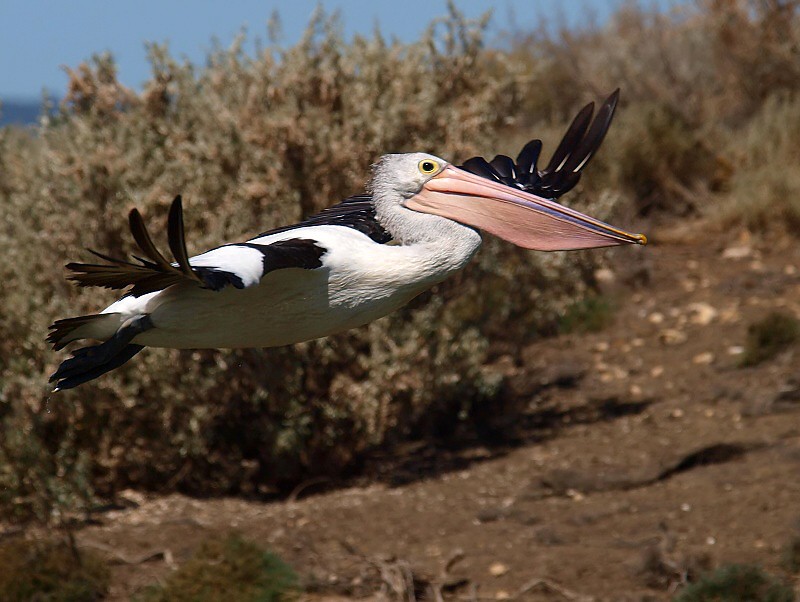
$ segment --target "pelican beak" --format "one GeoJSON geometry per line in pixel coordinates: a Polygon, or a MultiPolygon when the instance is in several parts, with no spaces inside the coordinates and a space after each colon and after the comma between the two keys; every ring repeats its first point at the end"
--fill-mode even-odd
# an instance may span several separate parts
{"type": "Polygon", "coordinates": [[[413,210],[436,215],[478,228],[524,248],[545,251],[586,249],[626,244],[646,244],[648,239],[642,234],[629,233],[555,202],[459,169],[448,164],[441,172],[426,182],[420,191],[406,202],[406,207],[413,210]]]}

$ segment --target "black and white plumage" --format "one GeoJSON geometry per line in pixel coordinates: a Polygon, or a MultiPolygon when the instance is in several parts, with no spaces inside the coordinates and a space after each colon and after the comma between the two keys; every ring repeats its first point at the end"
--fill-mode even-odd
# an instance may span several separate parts
{"type": "Polygon", "coordinates": [[[582,170],[598,148],[610,124],[618,99],[615,91],[592,121],[593,105],[587,105],[574,120],[547,166],[539,171],[537,164],[542,142],[530,141],[515,161],[501,154],[490,162],[475,156],[458,168],[433,155],[418,153],[385,156],[375,165],[370,194],[354,196],[295,225],[274,229],[247,241],[224,245],[192,257],[187,252],[180,195],[172,203],[167,222],[168,244],[173,260],[166,258],[153,243],[140,213],[135,208],[129,215],[130,230],[141,252],[130,261],[92,251],[104,263],[69,263],[70,279],[82,286],[97,286],[126,291],[125,295],[98,314],[58,320],[52,325],[48,340],[57,350],[78,339],[97,339],[103,343],[77,349],[51,377],[58,389],[72,388],[120,366],[146,346],[178,348],[230,348],[278,346],[321,337],[368,323],[402,306],[418,294],[464,267],[481,243],[480,229],[525,247],[540,250],[573,249],[646,242],[642,235],[630,234],[552,201],[576,185],[582,170]]]}

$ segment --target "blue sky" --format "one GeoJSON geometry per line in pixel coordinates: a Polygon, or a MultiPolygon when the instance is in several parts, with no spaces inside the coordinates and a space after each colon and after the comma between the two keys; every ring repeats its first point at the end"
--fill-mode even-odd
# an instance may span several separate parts
{"type": "MultiPolygon", "coordinates": [[[[148,76],[144,42],[169,42],[172,55],[202,62],[214,36],[225,46],[245,27],[250,37],[266,38],[266,24],[274,9],[280,13],[285,43],[290,44],[298,40],[316,6],[321,3],[327,11],[340,10],[346,35],[370,34],[377,22],[385,35],[409,41],[417,38],[432,18],[446,14],[446,0],[404,0],[382,1],[332,0],[295,0],[288,2],[269,0],[234,0],[214,2],[206,0],[140,0],[124,2],[105,0],[0,0],[0,99],[37,99],[45,87],[58,97],[63,93],[67,79],[60,65],[75,66],[96,52],[111,51],[118,63],[120,81],[137,89],[148,76]]],[[[469,17],[475,17],[490,9],[494,11],[493,25],[497,29],[508,29],[511,22],[519,29],[534,28],[542,15],[554,15],[561,11],[568,22],[580,22],[592,13],[601,21],[607,17],[620,0],[498,0],[457,0],[456,5],[469,17]]],[[[656,0],[663,5],[668,1],[656,0]]]]}

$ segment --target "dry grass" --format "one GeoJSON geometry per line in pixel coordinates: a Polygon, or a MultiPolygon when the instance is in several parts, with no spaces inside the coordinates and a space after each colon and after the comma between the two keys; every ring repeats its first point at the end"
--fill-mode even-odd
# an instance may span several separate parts
{"type": "Polygon", "coordinates": [[[51,602],[84,602],[102,599],[108,588],[110,572],[103,560],[88,552],[79,552],[64,541],[52,540],[31,541],[14,538],[0,544],[0,591],[7,602],[23,602],[33,600],[41,600],[51,602]]]}

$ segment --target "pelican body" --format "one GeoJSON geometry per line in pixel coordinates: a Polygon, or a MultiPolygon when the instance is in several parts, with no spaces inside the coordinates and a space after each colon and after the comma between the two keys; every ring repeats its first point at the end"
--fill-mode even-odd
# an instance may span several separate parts
{"type": "Polygon", "coordinates": [[[241,243],[227,244],[190,258],[186,249],[181,197],[174,199],[167,222],[168,242],[174,261],[167,260],[152,242],[141,214],[135,208],[129,215],[130,229],[143,255],[130,261],[91,251],[105,263],[73,263],[66,265],[77,284],[125,290],[127,294],[97,314],[55,321],[48,339],[57,350],[78,339],[95,339],[103,342],[76,350],[51,377],[56,390],[72,388],[122,365],[146,346],[176,348],[235,348],[280,346],[330,335],[371,322],[401,307],[422,292],[465,267],[481,245],[480,229],[526,248],[545,251],[579,249],[647,242],[643,235],[625,232],[553,201],[574,186],[605,135],[617,104],[617,91],[602,106],[594,120],[594,104],[587,105],[574,120],[546,168],[536,169],[542,143],[537,139],[526,144],[515,162],[502,154],[489,162],[478,156],[457,167],[434,155],[419,153],[384,155],[374,167],[369,193],[352,197],[298,224],[273,230],[241,243]]]}

